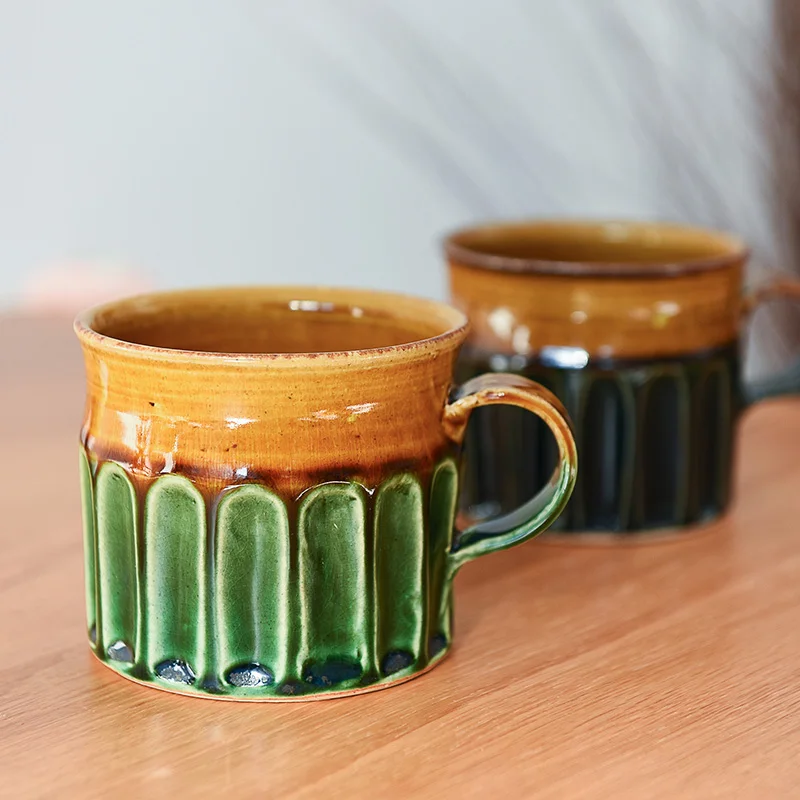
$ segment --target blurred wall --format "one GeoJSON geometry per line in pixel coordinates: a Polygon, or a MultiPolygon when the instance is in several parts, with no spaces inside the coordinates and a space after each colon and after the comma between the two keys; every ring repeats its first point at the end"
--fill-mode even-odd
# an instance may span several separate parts
{"type": "Polygon", "coordinates": [[[0,2],[0,307],[21,299],[37,271],[61,263],[135,268],[158,286],[267,281],[361,284],[443,296],[446,288],[436,242],[442,230],[477,218],[534,214],[649,216],[691,220],[740,230],[754,243],[761,263],[786,263],[782,234],[770,201],[782,171],[772,163],[765,123],[775,94],[771,70],[772,4],[761,0],[573,1],[559,4],[546,0],[379,0],[271,0],[179,0],[112,3],[95,0],[0,2]]]}

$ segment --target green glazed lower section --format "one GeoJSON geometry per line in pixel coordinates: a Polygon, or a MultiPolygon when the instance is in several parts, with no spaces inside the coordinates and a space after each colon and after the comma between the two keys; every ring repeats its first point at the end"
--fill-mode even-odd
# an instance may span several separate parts
{"type": "Polygon", "coordinates": [[[326,483],[312,488],[291,505],[259,484],[232,487],[213,499],[205,498],[188,479],[175,475],[160,476],[141,489],[123,467],[111,461],[94,466],[80,449],[84,521],[87,612],[90,640],[97,656],[111,668],[131,678],[175,691],[245,699],[288,699],[365,690],[403,680],[430,667],[445,654],[451,640],[451,575],[448,565],[457,495],[457,471],[452,459],[441,462],[429,478],[399,473],[372,491],[356,483],[326,483]]]}

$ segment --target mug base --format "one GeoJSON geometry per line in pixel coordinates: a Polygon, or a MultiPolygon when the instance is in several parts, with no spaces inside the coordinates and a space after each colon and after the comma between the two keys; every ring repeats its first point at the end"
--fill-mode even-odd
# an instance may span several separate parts
{"type": "Polygon", "coordinates": [[[727,514],[722,513],[712,517],[691,522],[684,525],[680,525],[619,531],[605,530],[550,530],[540,535],[537,540],[551,545],[564,546],[576,545],[583,546],[645,546],[676,542],[713,533],[719,524],[727,514]]]}
{"type": "Polygon", "coordinates": [[[299,682],[291,686],[297,694],[279,694],[281,687],[267,686],[260,690],[250,689],[247,694],[222,693],[218,690],[206,689],[189,685],[174,684],[156,677],[149,679],[132,674],[133,667],[118,666],[100,657],[94,648],[90,647],[92,654],[99,663],[117,675],[142,686],[170,693],[204,699],[236,702],[287,703],[307,702],[341,698],[370,693],[397,686],[406,683],[427,673],[443,661],[450,651],[449,643],[445,648],[432,657],[425,666],[412,672],[384,678],[369,684],[339,689],[320,689],[316,687],[305,694],[305,686],[299,682]]]}

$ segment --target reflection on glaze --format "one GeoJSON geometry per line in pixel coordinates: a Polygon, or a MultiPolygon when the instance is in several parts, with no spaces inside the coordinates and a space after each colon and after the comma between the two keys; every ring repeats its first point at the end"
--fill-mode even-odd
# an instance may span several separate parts
{"type": "Polygon", "coordinates": [[[329,312],[333,311],[337,308],[333,303],[329,303],[310,300],[291,300],[288,305],[291,311],[322,312],[329,312]]]}
{"type": "MultiPolygon", "coordinates": [[[[586,367],[589,362],[590,356],[583,348],[575,347],[545,347],[540,351],[539,358],[542,363],[549,366],[565,368],[581,368],[586,367]]],[[[515,368],[518,369],[524,366],[524,362],[517,361],[515,368]]]]}
{"type": "Polygon", "coordinates": [[[362,415],[371,412],[378,404],[374,402],[368,402],[348,406],[346,407],[348,411],[350,411],[352,416],[362,415]]]}
{"type": "Polygon", "coordinates": [[[515,319],[513,313],[507,308],[501,307],[493,310],[488,314],[487,323],[494,333],[501,339],[506,340],[510,340],[513,334],[515,323],[515,319]]]}
{"type": "Polygon", "coordinates": [[[249,425],[258,421],[257,419],[249,417],[235,417],[227,416],[225,420],[226,427],[233,430],[249,425]]]}
{"type": "Polygon", "coordinates": [[[310,416],[304,416],[299,418],[303,421],[307,421],[311,422],[318,421],[334,421],[338,419],[339,415],[337,412],[326,409],[321,409],[312,412],[310,416]]]}
{"type": "Polygon", "coordinates": [[[355,421],[357,417],[362,416],[371,412],[378,406],[378,402],[367,402],[347,406],[341,412],[325,408],[313,411],[310,416],[300,417],[300,420],[309,422],[328,421],[335,421],[342,418],[349,422],[355,421]]]}

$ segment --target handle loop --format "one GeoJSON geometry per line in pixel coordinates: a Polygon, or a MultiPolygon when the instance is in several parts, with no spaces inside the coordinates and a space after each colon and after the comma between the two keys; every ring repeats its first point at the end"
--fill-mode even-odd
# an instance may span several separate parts
{"type": "MultiPolygon", "coordinates": [[[[744,401],[747,406],[759,401],[773,397],[800,393],[800,358],[786,369],[773,376],[746,384],[743,389],[744,401]]],[[[747,321],[760,305],[777,300],[792,300],[800,303],[800,281],[788,279],[776,279],[759,287],[745,295],[742,305],[742,314],[747,321]]]]}
{"type": "Polygon", "coordinates": [[[577,452],[567,412],[557,398],[541,385],[519,375],[495,373],[478,376],[466,382],[455,392],[453,401],[445,407],[444,425],[447,435],[458,443],[462,442],[470,414],[476,407],[499,404],[506,404],[521,407],[535,414],[545,422],[553,434],[557,443],[560,457],[559,463],[548,483],[536,496],[519,508],[498,518],[475,525],[456,535],[449,554],[451,575],[455,573],[463,564],[483,554],[504,549],[533,537],[547,529],[562,512],[573,490],[577,474],[577,452]]]}

